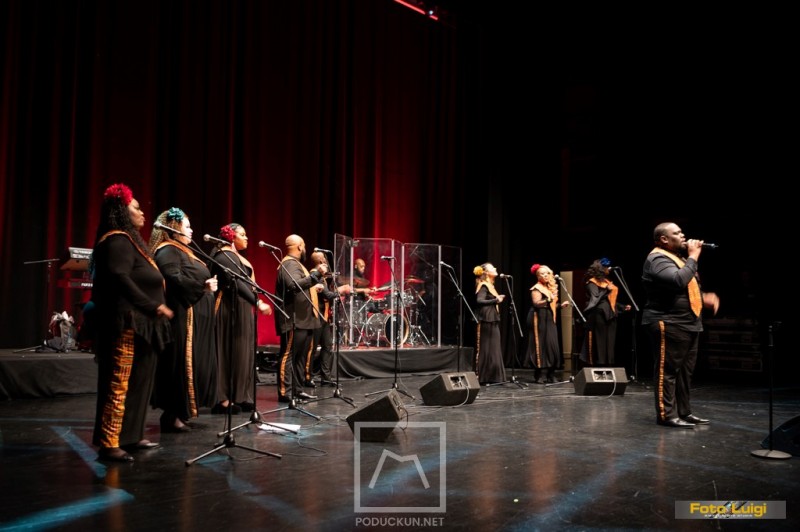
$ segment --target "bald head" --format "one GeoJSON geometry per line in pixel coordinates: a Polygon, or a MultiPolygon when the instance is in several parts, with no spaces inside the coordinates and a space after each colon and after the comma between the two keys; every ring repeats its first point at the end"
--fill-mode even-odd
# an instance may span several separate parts
{"type": "Polygon", "coordinates": [[[317,266],[321,264],[328,264],[324,253],[319,251],[314,251],[310,256],[313,266],[317,266]]]}
{"type": "Polygon", "coordinates": [[[299,259],[304,262],[305,258],[305,244],[303,239],[299,235],[293,234],[286,237],[285,243],[287,254],[291,256],[299,259]]]}

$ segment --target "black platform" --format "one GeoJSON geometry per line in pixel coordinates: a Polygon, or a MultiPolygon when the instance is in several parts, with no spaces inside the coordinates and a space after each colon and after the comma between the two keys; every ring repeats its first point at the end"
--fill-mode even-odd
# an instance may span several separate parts
{"type": "MultiPolygon", "coordinates": [[[[252,424],[233,433],[236,443],[281,455],[281,459],[238,448],[225,448],[187,467],[186,463],[220,443],[225,417],[202,410],[192,433],[159,435],[158,410],[148,417],[148,437],[163,444],[160,449],[137,452],[133,465],[96,462],[96,450],[90,443],[95,400],[94,394],[0,401],[0,449],[2,456],[0,530],[312,530],[316,531],[375,530],[797,530],[800,525],[800,477],[797,458],[775,461],[750,456],[768,433],[768,388],[747,381],[734,384],[698,383],[693,390],[695,413],[712,419],[712,424],[687,430],[662,427],[654,423],[653,390],[649,383],[629,383],[623,396],[577,395],[573,383],[522,387],[512,384],[481,388],[475,402],[461,406],[424,406],[419,389],[436,377],[403,374],[396,383],[414,399],[401,395],[404,413],[384,443],[355,442],[345,417],[387,394],[366,395],[393,387],[393,378],[342,380],[342,393],[354,399],[355,407],[334,396],[332,387],[316,388],[321,400],[301,406],[321,418],[320,422],[293,409],[263,415],[266,422],[300,425],[298,434],[273,434],[252,424]],[[676,519],[678,501],[785,501],[787,519],[738,521],[676,519]]],[[[800,388],[796,385],[774,389],[775,427],[800,413],[800,388]]],[[[285,405],[276,402],[275,374],[265,372],[258,390],[258,408],[263,412],[285,405]]],[[[247,413],[232,417],[235,424],[246,423],[247,413]]],[[[517,370],[520,381],[530,381],[531,373],[517,370]]]]}

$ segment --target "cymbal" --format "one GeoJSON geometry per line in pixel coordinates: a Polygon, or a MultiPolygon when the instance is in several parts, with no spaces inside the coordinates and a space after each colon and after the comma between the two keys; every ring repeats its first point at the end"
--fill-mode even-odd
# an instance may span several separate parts
{"type": "Polygon", "coordinates": [[[414,276],[409,276],[405,278],[404,282],[407,284],[424,284],[424,280],[414,276]]]}
{"type": "Polygon", "coordinates": [[[388,284],[377,287],[373,290],[378,291],[386,291],[391,290],[392,286],[391,284],[388,284]]]}

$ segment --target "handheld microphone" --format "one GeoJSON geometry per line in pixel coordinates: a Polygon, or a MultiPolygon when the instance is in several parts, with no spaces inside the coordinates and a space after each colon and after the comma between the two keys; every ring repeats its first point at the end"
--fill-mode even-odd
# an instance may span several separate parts
{"type": "Polygon", "coordinates": [[[171,227],[165,225],[159,222],[155,222],[153,226],[156,228],[173,233],[174,234],[186,237],[188,238],[188,235],[187,235],[180,231],[171,227]]]}
{"type": "Polygon", "coordinates": [[[499,274],[498,277],[501,278],[512,278],[512,276],[507,274],[499,274]]]}
{"type": "Polygon", "coordinates": [[[259,241],[258,245],[260,246],[258,247],[266,248],[277,251],[280,251],[280,248],[277,247],[269,244],[263,241],[259,241]]]}
{"type": "Polygon", "coordinates": [[[322,248],[317,247],[313,248],[313,250],[314,252],[333,253],[331,250],[329,250],[322,248]]]}
{"type": "Polygon", "coordinates": [[[454,268],[448,264],[443,261],[440,261],[440,265],[441,265],[452,270],[454,270],[454,268]]]}
{"type": "Polygon", "coordinates": [[[218,245],[231,245],[231,243],[225,240],[214,237],[209,235],[210,234],[206,234],[203,236],[203,240],[207,242],[212,242],[218,245]]]}
{"type": "Polygon", "coordinates": [[[395,260],[395,257],[393,256],[388,256],[384,255],[380,257],[381,260],[385,260],[390,261],[395,260]]]}

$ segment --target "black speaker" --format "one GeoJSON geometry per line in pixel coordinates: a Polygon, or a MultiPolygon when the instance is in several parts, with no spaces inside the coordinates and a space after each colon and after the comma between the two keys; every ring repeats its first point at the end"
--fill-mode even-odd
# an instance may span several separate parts
{"type": "Polygon", "coordinates": [[[609,395],[613,393],[615,395],[623,395],[627,385],[628,381],[624,368],[583,368],[574,378],[574,383],[575,393],[579,395],[609,395]]]}
{"type": "Polygon", "coordinates": [[[395,425],[400,421],[403,409],[403,404],[399,394],[394,390],[390,390],[386,395],[364,406],[346,418],[351,430],[355,434],[355,422],[389,422],[394,423],[390,426],[382,427],[362,427],[359,432],[360,441],[375,442],[381,442],[386,441],[394,429],[395,425]]]}
{"type": "MultiPolygon", "coordinates": [[[[772,440],[772,449],[782,451],[795,456],[800,456],[800,416],[796,416],[775,429],[771,432],[772,440]]],[[[770,437],[768,436],[762,442],[762,447],[766,449],[770,449],[770,437]]]]}
{"type": "Polygon", "coordinates": [[[447,373],[439,375],[433,380],[422,386],[420,390],[425,405],[441,405],[448,406],[473,403],[480,389],[480,386],[475,372],[465,372],[463,373],[447,373]]]}

